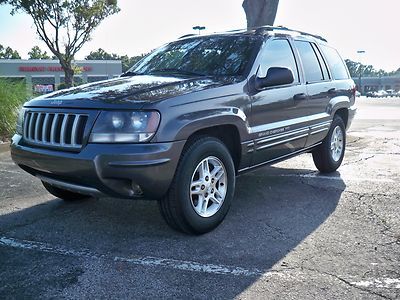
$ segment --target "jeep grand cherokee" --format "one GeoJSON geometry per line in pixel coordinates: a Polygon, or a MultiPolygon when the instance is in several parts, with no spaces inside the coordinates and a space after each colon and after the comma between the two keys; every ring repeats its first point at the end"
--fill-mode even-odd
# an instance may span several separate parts
{"type": "Polygon", "coordinates": [[[21,111],[11,147],[12,158],[22,169],[39,178],[50,193],[65,200],[73,200],[85,197],[107,195],[115,197],[158,199],[161,212],[167,223],[174,229],[193,234],[205,233],[215,228],[226,215],[234,195],[236,175],[306,152],[311,152],[316,166],[321,172],[333,172],[340,166],[345,152],[346,130],[350,125],[355,112],[355,86],[343,61],[336,50],[321,37],[280,27],[262,27],[250,30],[235,31],[204,36],[187,36],[159,48],[140,61],[121,77],[54,92],[26,102],[21,111]]]}

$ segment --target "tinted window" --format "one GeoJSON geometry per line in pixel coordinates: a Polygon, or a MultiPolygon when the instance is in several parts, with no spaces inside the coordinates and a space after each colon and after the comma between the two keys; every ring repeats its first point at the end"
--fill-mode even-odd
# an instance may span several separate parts
{"type": "Polygon", "coordinates": [[[349,78],[347,70],[345,64],[336,50],[330,47],[321,44],[321,48],[326,58],[334,79],[347,79],[349,78]]]}
{"type": "Polygon", "coordinates": [[[320,64],[314,51],[310,43],[301,41],[295,41],[295,44],[299,52],[302,61],[305,74],[305,78],[307,83],[317,82],[323,80],[323,76],[320,64]]]}
{"type": "Polygon", "coordinates": [[[267,42],[263,52],[261,60],[260,70],[258,74],[259,77],[265,77],[269,68],[272,67],[284,67],[288,68],[292,70],[295,82],[299,82],[299,79],[297,67],[293,52],[289,43],[287,40],[271,40],[267,42]]]}
{"type": "Polygon", "coordinates": [[[220,75],[229,76],[242,75],[252,57],[252,53],[259,43],[259,40],[254,37],[243,36],[229,37],[205,37],[188,39],[175,42],[169,44],[156,50],[133,67],[130,71],[140,74],[163,74],[180,73],[184,75],[220,75]]]}
{"type": "Polygon", "coordinates": [[[323,78],[326,80],[329,80],[329,74],[327,66],[321,54],[319,49],[318,48],[315,44],[312,44],[315,53],[316,53],[319,63],[320,61],[320,66],[322,70],[323,74],[323,78]]]}

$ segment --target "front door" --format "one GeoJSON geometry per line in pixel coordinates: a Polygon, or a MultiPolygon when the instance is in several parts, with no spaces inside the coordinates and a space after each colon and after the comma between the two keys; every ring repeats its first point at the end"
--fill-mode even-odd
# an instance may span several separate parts
{"type": "Polygon", "coordinates": [[[301,83],[299,73],[299,66],[297,62],[291,45],[287,39],[279,38],[267,40],[262,51],[258,62],[259,66],[257,77],[265,77],[270,67],[284,67],[292,70],[294,78],[294,83],[286,85],[269,87],[255,92],[252,96],[252,113],[249,122],[254,144],[253,165],[260,164],[290,154],[303,148],[305,144],[309,130],[304,123],[302,119],[303,115],[302,109],[298,109],[307,101],[307,93],[305,85],[301,83]]]}

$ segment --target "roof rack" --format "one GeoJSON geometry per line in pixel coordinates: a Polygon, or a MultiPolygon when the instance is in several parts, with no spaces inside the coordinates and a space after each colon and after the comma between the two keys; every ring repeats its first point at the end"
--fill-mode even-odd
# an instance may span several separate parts
{"type": "Polygon", "coordinates": [[[181,39],[194,36],[198,36],[198,34],[188,34],[184,35],[178,38],[179,39],[181,39]]]}
{"type": "Polygon", "coordinates": [[[296,32],[302,35],[309,36],[319,39],[325,42],[327,42],[328,41],[324,38],[318,35],[316,35],[301,31],[281,26],[261,26],[263,27],[259,27],[255,28],[255,32],[256,34],[260,34],[264,32],[265,31],[272,31],[276,30],[283,31],[287,31],[296,32]]]}

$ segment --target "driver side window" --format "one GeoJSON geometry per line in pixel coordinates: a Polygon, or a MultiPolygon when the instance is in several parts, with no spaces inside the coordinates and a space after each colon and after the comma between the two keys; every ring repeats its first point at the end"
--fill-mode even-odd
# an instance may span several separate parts
{"type": "Polygon", "coordinates": [[[260,67],[258,74],[259,77],[265,77],[269,68],[272,67],[282,67],[289,68],[293,73],[294,83],[299,83],[299,76],[297,66],[293,52],[291,47],[288,41],[284,39],[279,39],[275,40],[269,40],[263,50],[260,67]]]}

